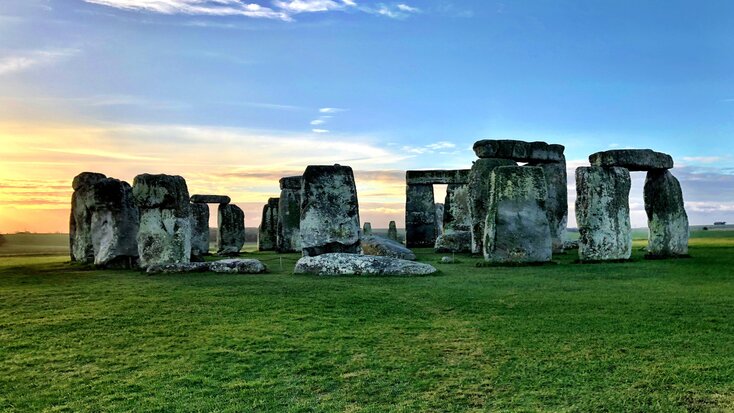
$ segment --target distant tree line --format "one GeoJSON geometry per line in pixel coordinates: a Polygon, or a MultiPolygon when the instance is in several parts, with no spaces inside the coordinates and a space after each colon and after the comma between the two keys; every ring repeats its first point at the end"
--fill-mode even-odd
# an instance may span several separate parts
{"type": "Polygon", "coordinates": [[[7,241],[7,240],[3,234],[0,234],[0,246],[3,246],[7,241]]]}

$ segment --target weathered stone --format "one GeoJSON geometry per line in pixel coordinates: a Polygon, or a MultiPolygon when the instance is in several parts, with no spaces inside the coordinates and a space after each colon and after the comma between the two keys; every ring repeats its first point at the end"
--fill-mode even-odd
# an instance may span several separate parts
{"type": "Polygon", "coordinates": [[[476,154],[480,158],[490,158],[509,159],[520,162],[560,162],[564,160],[564,146],[556,144],[548,144],[544,142],[528,142],[516,140],[481,140],[474,143],[473,148],[476,154]]]}
{"type": "Polygon", "coordinates": [[[469,170],[414,170],[410,171],[406,171],[406,184],[410,185],[433,184],[464,184],[468,183],[469,170]]]}
{"type": "Polygon", "coordinates": [[[398,236],[397,229],[395,221],[390,221],[389,224],[388,234],[387,235],[388,239],[398,242],[398,236]]]}
{"type": "Polygon", "coordinates": [[[372,230],[371,223],[369,222],[365,222],[363,225],[363,235],[367,236],[372,235],[372,230]]]}
{"type": "Polygon", "coordinates": [[[351,167],[338,165],[328,166],[318,166],[312,165],[307,167],[303,175],[300,230],[302,251],[304,256],[314,256],[334,252],[357,253],[361,252],[360,244],[359,209],[357,194],[353,172],[351,167]]]}
{"type": "Polygon", "coordinates": [[[218,248],[217,255],[224,256],[235,256],[239,254],[245,242],[245,234],[244,213],[237,205],[231,204],[220,204],[218,208],[218,237],[217,244],[218,248]]]}
{"type": "Polygon", "coordinates": [[[564,250],[578,249],[579,247],[579,241],[577,240],[570,240],[568,241],[564,241],[564,250]]]}
{"type": "Polygon", "coordinates": [[[95,265],[107,268],[132,268],[137,266],[138,257],[137,234],[139,230],[139,211],[133,200],[131,186],[126,182],[110,178],[106,178],[93,185],[93,197],[91,227],[91,236],[94,253],[94,261],[95,265]]]}
{"type": "Polygon", "coordinates": [[[436,231],[436,238],[444,233],[444,222],[445,208],[445,204],[441,203],[435,203],[435,215],[436,225],[435,223],[436,231]]]}
{"type": "Polygon", "coordinates": [[[568,192],[566,163],[564,157],[563,161],[542,163],[535,164],[531,163],[529,165],[534,165],[543,169],[546,185],[548,195],[546,204],[547,214],[551,232],[553,253],[559,253],[563,252],[563,244],[567,227],[568,215],[568,192]]]}
{"type": "Polygon", "coordinates": [[[490,177],[492,195],[489,203],[483,244],[485,260],[495,263],[533,263],[550,261],[552,254],[552,244],[546,209],[547,190],[543,170],[537,167],[527,166],[503,166],[495,168],[490,177]]]}
{"type": "Polygon", "coordinates": [[[576,207],[576,218],[580,235],[579,244],[579,257],[581,261],[596,261],[630,259],[632,244],[629,209],[629,193],[631,185],[630,175],[627,169],[619,167],[578,167],[576,171],[576,188],[577,192],[576,207]]]}
{"type": "Polygon", "coordinates": [[[462,231],[452,230],[437,237],[434,247],[435,252],[444,253],[446,252],[463,253],[471,252],[471,231],[462,231]]]}
{"type": "Polygon", "coordinates": [[[296,264],[294,274],[310,274],[324,276],[356,275],[371,276],[406,276],[429,275],[438,271],[432,266],[427,264],[387,257],[340,253],[330,253],[317,256],[302,257],[296,264]]]}
{"type": "Polygon", "coordinates": [[[689,223],[685,209],[682,191],[678,180],[667,170],[655,170],[647,173],[644,189],[645,210],[647,214],[649,231],[648,246],[648,254],[652,257],[667,257],[684,256],[688,254],[689,223]]]}
{"type": "Polygon", "coordinates": [[[69,227],[69,237],[70,255],[71,261],[83,263],[94,263],[94,248],[92,243],[91,228],[92,213],[90,209],[94,201],[93,185],[100,181],[106,179],[106,176],[102,174],[89,172],[82,172],[73,179],[72,186],[74,190],[71,200],[71,209],[69,227]]]}
{"type": "Polygon", "coordinates": [[[405,220],[406,224],[406,245],[408,248],[419,247],[432,247],[435,242],[437,230],[437,224],[436,209],[434,201],[434,195],[433,186],[429,184],[411,184],[406,186],[406,206],[405,210],[406,216],[405,220]]]}
{"type": "MultiPolygon", "coordinates": [[[[471,218],[469,210],[468,185],[448,184],[444,205],[443,224],[443,233],[445,234],[457,231],[470,231],[471,223],[471,218]]],[[[471,249],[471,244],[469,241],[468,248],[471,249]]]]}
{"type": "Polygon", "coordinates": [[[192,203],[190,206],[192,218],[191,261],[202,261],[204,256],[209,254],[210,237],[209,232],[209,223],[210,213],[208,205],[201,203],[192,203]]]}
{"type": "Polygon", "coordinates": [[[673,159],[670,155],[653,151],[649,149],[619,149],[617,150],[612,150],[595,153],[589,156],[589,160],[592,166],[611,167],[623,167],[631,171],[649,171],[659,169],[671,169],[674,165],[673,159]]]}
{"type": "Polygon", "coordinates": [[[272,251],[276,249],[277,243],[278,219],[278,212],[279,198],[269,198],[268,202],[264,207],[258,234],[258,251],[272,251]]]}
{"type": "Polygon", "coordinates": [[[471,234],[471,252],[477,254],[481,254],[483,250],[483,244],[484,228],[486,220],[488,204],[490,199],[490,179],[491,173],[496,167],[503,166],[512,166],[517,165],[513,160],[487,158],[474,161],[469,176],[468,190],[469,194],[469,209],[471,224],[470,230],[471,234]]]}
{"type": "Polygon", "coordinates": [[[158,264],[153,264],[148,266],[146,271],[148,275],[155,274],[171,274],[192,273],[209,272],[209,263],[203,262],[190,262],[188,263],[180,263],[158,264]]]}
{"type": "Polygon", "coordinates": [[[135,177],[132,190],[133,196],[136,204],[140,209],[140,226],[137,237],[140,267],[146,268],[152,265],[186,263],[190,262],[191,244],[191,216],[188,190],[185,180],[179,176],[142,174],[135,177]]]}
{"type": "Polygon", "coordinates": [[[231,201],[231,197],[224,195],[206,195],[196,194],[191,196],[190,200],[192,203],[205,204],[229,204],[231,201]]]}
{"type": "Polygon", "coordinates": [[[455,259],[452,257],[447,256],[443,256],[440,260],[441,263],[444,264],[451,264],[455,263],[455,259]]]}
{"type": "Polygon", "coordinates": [[[279,200],[277,228],[277,251],[281,253],[297,252],[301,252],[300,227],[300,218],[301,186],[302,180],[301,176],[281,178],[280,182],[281,192],[279,200]]]}
{"type": "Polygon", "coordinates": [[[226,259],[210,262],[209,265],[209,270],[216,273],[239,274],[259,274],[267,272],[267,268],[261,261],[254,259],[226,259]]]}
{"type": "Polygon", "coordinates": [[[386,238],[372,235],[362,237],[361,244],[364,255],[380,256],[384,256],[408,260],[415,260],[416,258],[415,254],[409,249],[400,243],[386,238]]]}

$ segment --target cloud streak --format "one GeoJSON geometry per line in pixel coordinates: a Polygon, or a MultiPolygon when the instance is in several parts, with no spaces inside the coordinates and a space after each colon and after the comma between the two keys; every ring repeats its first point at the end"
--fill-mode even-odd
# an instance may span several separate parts
{"type": "Polygon", "coordinates": [[[8,56],[0,58],[0,76],[13,73],[20,72],[30,69],[37,66],[42,66],[52,64],[64,59],[75,55],[81,52],[77,49],[50,49],[48,50],[38,50],[22,52],[12,56],[8,56]]]}

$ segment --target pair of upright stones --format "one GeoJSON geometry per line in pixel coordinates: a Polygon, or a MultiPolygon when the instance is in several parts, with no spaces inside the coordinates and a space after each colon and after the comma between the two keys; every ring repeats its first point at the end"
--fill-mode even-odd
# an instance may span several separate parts
{"type": "Polygon", "coordinates": [[[579,245],[579,258],[583,261],[621,260],[630,258],[632,247],[629,202],[629,194],[631,186],[630,171],[647,171],[644,189],[644,199],[649,229],[647,258],[659,258],[685,256],[688,252],[689,225],[679,181],[668,171],[673,167],[673,158],[669,155],[644,149],[640,150],[612,150],[593,154],[588,158],[592,167],[579,167],[576,171],[576,185],[577,189],[576,214],[580,236],[579,245]]]}
{"type": "Polygon", "coordinates": [[[480,159],[475,161],[470,172],[469,187],[472,245],[472,252],[482,253],[487,261],[499,263],[516,262],[549,262],[554,252],[562,252],[568,216],[566,162],[562,145],[512,140],[480,140],[474,144],[473,150],[480,159]],[[518,166],[516,162],[525,162],[525,166],[518,166]]]}
{"type": "Polygon", "coordinates": [[[202,261],[204,255],[208,255],[209,247],[209,208],[207,204],[218,204],[217,215],[218,220],[217,241],[217,255],[224,256],[234,256],[238,255],[245,243],[245,218],[244,211],[236,205],[230,203],[231,197],[224,195],[197,195],[190,197],[192,213],[192,248],[191,257],[192,261],[202,261]]]}

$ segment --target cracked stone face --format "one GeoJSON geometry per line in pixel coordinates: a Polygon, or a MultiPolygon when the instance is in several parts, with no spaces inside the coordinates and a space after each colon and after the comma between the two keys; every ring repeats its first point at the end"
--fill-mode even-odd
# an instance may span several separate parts
{"type": "Polygon", "coordinates": [[[471,241],[471,251],[474,253],[482,253],[483,249],[483,242],[484,230],[490,196],[490,179],[491,173],[496,167],[503,166],[513,166],[517,164],[514,161],[505,159],[496,159],[489,158],[485,159],[479,159],[474,162],[470,171],[468,187],[471,241]]]}
{"type": "Polygon", "coordinates": [[[644,189],[645,208],[648,219],[649,236],[648,241],[648,255],[658,257],[667,257],[684,256],[688,254],[689,223],[679,182],[668,170],[655,170],[647,173],[644,189]]]}

